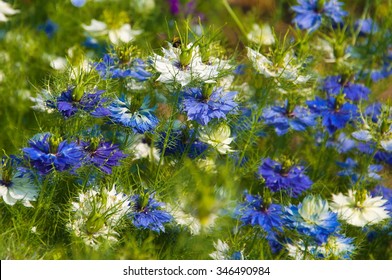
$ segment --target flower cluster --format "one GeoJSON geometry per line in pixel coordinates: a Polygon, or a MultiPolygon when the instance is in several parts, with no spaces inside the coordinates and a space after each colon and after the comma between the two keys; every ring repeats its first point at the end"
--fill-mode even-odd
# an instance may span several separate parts
{"type": "Polygon", "coordinates": [[[343,0],[311,0],[283,1],[262,21],[248,12],[254,7],[232,8],[246,1],[72,0],[56,5],[49,1],[0,1],[0,145],[3,159],[0,168],[0,207],[2,211],[0,253],[2,258],[169,259],[208,259],[225,260],[266,259],[387,259],[391,254],[392,200],[391,176],[392,154],[392,110],[388,100],[390,77],[392,73],[392,20],[385,20],[392,7],[391,0],[354,6],[343,0]],[[221,19],[231,24],[221,25],[221,19]]]}

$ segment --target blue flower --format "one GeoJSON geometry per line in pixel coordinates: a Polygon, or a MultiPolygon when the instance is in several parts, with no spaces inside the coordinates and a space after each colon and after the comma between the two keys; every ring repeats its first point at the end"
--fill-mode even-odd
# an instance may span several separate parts
{"type": "Polygon", "coordinates": [[[354,25],[355,29],[359,31],[359,35],[363,36],[371,34],[378,32],[379,29],[378,26],[372,19],[368,18],[369,19],[360,19],[356,21],[354,25]]]}
{"type": "Polygon", "coordinates": [[[289,196],[296,197],[306,190],[310,188],[313,183],[308,176],[304,174],[304,167],[300,166],[290,166],[291,164],[284,163],[286,164],[282,165],[281,163],[274,161],[269,158],[265,158],[262,163],[258,170],[258,174],[264,178],[266,186],[273,192],[281,191],[285,191],[289,196]]]}
{"type": "Polygon", "coordinates": [[[361,84],[355,84],[345,80],[341,75],[336,76],[330,76],[325,79],[323,89],[331,96],[335,96],[342,93],[345,94],[346,98],[353,101],[368,100],[368,96],[370,93],[370,89],[365,86],[361,84]]]}
{"type": "Polygon", "coordinates": [[[134,132],[142,134],[148,131],[151,131],[158,125],[159,121],[157,117],[153,114],[154,108],[148,108],[149,104],[149,98],[145,97],[141,106],[131,106],[131,100],[129,100],[123,95],[117,99],[109,105],[107,109],[108,109],[110,113],[106,115],[114,123],[122,125],[126,127],[132,128],[134,132]]]}
{"type": "Polygon", "coordinates": [[[71,0],[72,5],[79,8],[85,5],[86,1],[87,0],[71,0]]]}
{"type": "Polygon", "coordinates": [[[338,129],[344,128],[349,121],[352,120],[358,116],[358,109],[356,105],[346,102],[345,104],[340,95],[336,97],[331,96],[325,100],[318,97],[312,101],[306,101],[311,111],[322,116],[322,123],[327,129],[330,134],[334,133],[338,129]]]}
{"type": "Polygon", "coordinates": [[[366,116],[371,118],[372,122],[377,123],[380,115],[381,115],[382,109],[382,103],[380,102],[376,102],[367,106],[364,113],[365,113],[366,116]]]}
{"type": "Polygon", "coordinates": [[[86,162],[90,162],[104,172],[108,174],[112,174],[112,167],[120,165],[120,160],[127,156],[119,149],[118,145],[109,142],[99,141],[92,141],[86,142],[82,141],[81,145],[84,150],[86,156],[85,159],[86,162]]]}
{"type": "Polygon", "coordinates": [[[343,3],[335,0],[324,1],[314,0],[298,0],[298,6],[293,6],[292,10],[296,12],[296,15],[293,21],[300,29],[305,29],[311,32],[315,31],[321,26],[323,19],[332,20],[332,23],[338,24],[343,22],[343,17],[348,14],[342,8],[343,3]]]}
{"type": "Polygon", "coordinates": [[[362,178],[360,173],[358,173],[358,162],[350,158],[347,158],[345,162],[337,162],[337,165],[344,169],[343,170],[338,172],[339,177],[340,176],[349,176],[353,183],[359,182],[357,181],[361,179],[363,181],[368,178],[371,178],[375,180],[381,180],[381,176],[377,174],[379,172],[383,170],[383,166],[381,165],[369,165],[367,174],[362,174],[362,178]]]}
{"type": "Polygon", "coordinates": [[[101,62],[94,64],[95,68],[103,79],[113,79],[130,77],[135,79],[138,81],[145,81],[149,79],[152,74],[146,70],[146,65],[143,60],[139,59],[135,59],[130,62],[126,63],[122,63],[118,58],[109,54],[105,54],[101,62]]]}
{"type": "Polygon", "coordinates": [[[181,155],[185,153],[190,158],[196,158],[203,154],[207,149],[209,147],[208,144],[202,142],[198,139],[194,130],[192,129],[188,131],[182,128],[178,128],[171,131],[170,135],[168,136],[166,132],[162,133],[157,142],[157,145],[160,150],[163,150],[166,137],[169,137],[168,140],[168,143],[165,150],[165,155],[181,155]]]}
{"type": "Polygon", "coordinates": [[[345,133],[341,132],[337,138],[338,139],[335,139],[335,135],[331,135],[330,138],[331,139],[328,139],[326,143],[326,147],[330,147],[334,148],[340,153],[346,153],[356,147],[356,142],[346,135],[345,133]]]}
{"type": "Polygon", "coordinates": [[[277,106],[266,107],[263,111],[262,118],[266,124],[274,126],[277,134],[280,135],[286,134],[290,128],[296,131],[304,131],[308,127],[314,126],[316,123],[315,119],[317,115],[310,113],[308,109],[298,106],[296,106],[292,111],[289,107],[289,103],[286,99],[285,106],[281,107],[277,106]]]}
{"type": "Polygon", "coordinates": [[[282,207],[277,204],[265,204],[262,198],[258,195],[254,196],[255,195],[245,194],[245,202],[239,205],[238,210],[237,208],[236,213],[239,217],[241,221],[244,225],[259,226],[266,232],[268,236],[275,234],[275,230],[282,231],[282,222],[281,218],[283,214],[282,207]]]}
{"type": "Polygon", "coordinates": [[[21,160],[13,155],[9,157],[3,157],[1,161],[0,170],[0,195],[5,203],[9,205],[13,205],[19,201],[26,207],[32,207],[31,201],[35,201],[39,193],[39,189],[36,184],[33,175],[30,170],[26,170],[18,166],[21,160]]]}
{"type": "Polygon", "coordinates": [[[45,23],[38,26],[38,30],[45,32],[48,38],[52,38],[57,31],[58,29],[58,25],[54,22],[49,19],[45,22],[45,23]]]}
{"type": "Polygon", "coordinates": [[[160,209],[164,204],[153,199],[154,194],[149,196],[145,193],[144,196],[134,195],[130,198],[132,211],[128,215],[135,227],[145,229],[149,229],[158,233],[165,232],[164,224],[170,222],[174,218],[167,212],[160,209]]]}
{"type": "Polygon", "coordinates": [[[60,141],[62,140],[57,139],[49,133],[45,133],[43,134],[37,134],[28,142],[30,147],[24,148],[23,147],[24,157],[40,174],[45,175],[54,170],[60,171],[71,170],[79,168],[84,155],[81,147],[74,142],[60,141]]]}
{"type": "MultiPolygon", "coordinates": [[[[372,197],[381,196],[382,196],[383,199],[387,200],[387,203],[384,204],[385,209],[388,211],[390,216],[392,217],[392,189],[382,186],[376,186],[370,193],[372,197]]],[[[392,225],[392,220],[391,223],[392,225]]]]}
{"type": "Polygon", "coordinates": [[[91,93],[82,92],[82,96],[76,96],[76,88],[74,87],[62,92],[60,96],[54,102],[50,100],[47,101],[47,106],[51,108],[56,109],[62,114],[64,118],[68,118],[76,114],[79,110],[87,112],[94,116],[97,116],[108,112],[103,106],[107,100],[101,96],[104,91],[102,90],[91,93]]]}
{"type": "Polygon", "coordinates": [[[284,225],[295,230],[302,234],[312,237],[320,245],[323,243],[327,242],[329,236],[334,233],[339,229],[340,224],[338,221],[337,214],[329,210],[328,202],[320,197],[309,195],[304,198],[303,201],[296,206],[292,205],[286,208],[285,214],[283,218],[284,225]]]}
{"type": "Polygon", "coordinates": [[[211,94],[206,93],[205,90],[198,88],[189,88],[182,92],[184,96],[183,102],[184,110],[188,114],[188,119],[197,121],[200,125],[206,125],[213,119],[218,119],[222,118],[225,119],[227,114],[234,111],[237,107],[237,103],[233,100],[237,93],[238,92],[223,92],[223,88],[217,88],[213,90],[211,94]]]}

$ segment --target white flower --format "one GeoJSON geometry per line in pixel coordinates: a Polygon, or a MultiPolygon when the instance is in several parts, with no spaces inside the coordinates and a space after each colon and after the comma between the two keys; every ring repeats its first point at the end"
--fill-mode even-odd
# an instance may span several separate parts
{"type": "Polygon", "coordinates": [[[95,249],[99,248],[103,241],[116,242],[118,235],[115,228],[123,217],[127,214],[130,208],[128,199],[126,195],[122,193],[117,193],[115,186],[109,191],[104,189],[99,193],[96,191],[91,189],[84,193],[79,193],[79,198],[77,202],[72,202],[72,210],[71,219],[67,226],[67,228],[84,241],[87,245],[91,246],[95,249]]]}
{"type": "Polygon", "coordinates": [[[362,227],[369,225],[377,224],[385,219],[389,218],[388,213],[384,206],[387,201],[380,196],[372,197],[365,193],[361,199],[358,198],[357,192],[350,190],[349,189],[347,197],[341,193],[337,195],[333,195],[333,201],[330,206],[333,211],[338,213],[339,217],[344,220],[348,223],[355,226],[362,227]]]}
{"type": "Polygon", "coordinates": [[[132,4],[135,8],[139,13],[148,14],[155,8],[155,0],[132,0],[132,4]]]}
{"type": "Polygon", "coordinates": [[[160,158],[159,150],[154,147],[150,146],[148,143],[144,143],[141,138],[131,146],[131,150],[134,154],[134,159],[148,158],[151,161],[159,162],[160,158]]]}
{"type": "Polygon", "coordinates": [[[275,39],[272,33],[271,27],[267,24],[263,24],[261,27],[258,24],[254,23],[252,27],[252,29],[247,35],[248,40],[253,42],[257,44],[266,45],[271,45],[275,43],[275,39]]]}
{"type": "Polygon", "coordinates": [[[43,112],[51,113],[55,110],[53,108],[49,108],[47,105],[47,101],[52,99],[53,98],[49,91],[45,90],[42,90],[40,94],[39,94],[35,97],[30,97],[30,100],[36,104],[31,107],[31,108],[35,110],[43,112]]]}
{"type": "Polygon", "coordinates": [[[58,70],[65,70],[67,66],[68,62],[67,62],[66,58],[62,57],[55,57],[50,60],[50,65],[53,69],[58,70]]]}
{"type": "Polygon", "coordinates": [[[276,78],[282,79],[293,82],[298,84],[302,84],[307,82],[310,78],[310,76],[304,76],[299,74],[299,69],[301,69],[301,65],[295,65],[295,55],[291,52],[286,53],[281,63],[276,64],[271,61],[266,57],[258,52],[248,47],[247,48],[247,55],[250,60],[253,64],[254,68],[261,74],[268,78],[276,78]]]}
{"type": "Polygon", "coordinates": [[[290,257],[296,260],[313,259],[310,257],[312,257],[311,253],[316,249],[316,246],[312,245],[305,246],[302,240],[297,243],[291,244],[290,243],[286,244],[286,248],[290,257]],[[305,256],[305,252],[307,253],[305,256]]]}
{"type": "Polygon", "coordinates": [[[10,4],[0,0],[0,22],[7,22],[8,20],[7,16],[14,15],[20,12],[18,11],[20,10],[16,10],[11,7],[10,4]]]}
{"type": "Polygon", "coordinates": [[[134,38],[142,33],[142,30],[136,30],[132,29],[130,24],[127,23],[118,28],[111,28],[113,29],[108,28],[107,24],[98,20],[92,19],[90,25],[81,24],[84,30],[90,33],[94,36],[101,36],[108,35],[111,42],[116,45],[120,43],[128,43],[134,39],[134,38]]]}
{"type": "Polygon", "coordinates": [[[353,240],[352,238],[348,238],[341,235],[331,235],[328,239],[326,243],[319,245],[315,243],[312,243],[305,245],[304,241],[300,240],[296,242],[286,244],[286,248],[289,256],[296,260],[311,259],[349,259],[355,248],[353,244],[352,245],[353,240]]]}
{"type": "MultiPolygon", "coordinates": [[[[29,176],[25,174],[23,175],[18,172],[16,172],[8,183],[4,182],[6,180],[0,180],[0,196],[2,196],[3,200],[6,204],[13,205],[19,200],[24,206],[29,207],[33,207],[30,201],[35,201],[38,195],[38,189],[35,185],[32,180],[29,176]]],[[[0,167],[0,179],[3,172],[2,172],[0,167]]]]}
{"type": "Polygon", "coordinates": [[[154,54],[152,58],[153,66],[160,75],[157,80],[163,83],[180,83],[182,87],[187,85],[194,80],[200,80],[206,82],[214,81],[219,74],[219,65],[208,65],[203,63],[200,54],[198,46],[194,46],[189,43],[185,50],[181,50],[180,48],[176,48],[169,44],[168,49],[162,48],[163,56],[154,54]]]}
{"type": "Polygon", "coordinates": [[[179,205],[175,207],[174,207],[170,204],[166,204],[165,207],[166,211],[168,211],[173,217],[177,224],[184,226],[189,229],[189,230],[192,235],[196,235],[200,234],[202,227],[201,223],[200,222],[197,218],[190,214],[185,212],[183,209],[183,205],[179,205]]]}
{"type": "Polygon", "coordinates": [[[378,142],[378,140],[380,145],[385,151],[389,152],[392,152],[392,125],[391,125],[384,131],[381,132],[381,129],[380,129],[383,124],[383,120],[380,119],[377,124],[368,124],[364,120],[364,125],[365,129],[363,129],[356,131],[351,134],[356,140],[367,142],[372,141],[378,142]]]}
{"type": "Polygon", "coordinates": [[[217,250],[210,254],[209,255],[210,257],[215,260],[230,260],[235,259],[244,260],[244,257],[242,252],[237,252],[233,254],[230,254],[230,250],[231,252],[229,245],[225,242],[224,242],[219,239],[216,241],[218,242],[214,242],[214,248],[217,250]]]}
{"type": "Polygon", "coordinates": [[[230,137],[231,133],[230,127],[225,124],[221,124],[217,127],[207,127],[200,131],[199,134],[199,140],[206,143],[211,145],[212,146],[221,154],[226,154],[230,152],[231,152],[235,151],[231,149],[230,145],[234,138],[230,137]]]}
{"type": "Polygon", "coordinates": [[[226,242],[222,242],[219,238],[218,241],[213,243],[216,250],[213,253],[209,254],[212,259],[217,260],[225,260],[227,259],[227,255],[230,248],[226,242]]]}

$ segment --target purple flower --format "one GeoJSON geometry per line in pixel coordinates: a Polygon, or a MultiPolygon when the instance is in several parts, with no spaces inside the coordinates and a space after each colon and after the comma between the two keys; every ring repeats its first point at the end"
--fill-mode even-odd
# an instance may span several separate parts
{"type": "Polygon", "coordinates": [[[312,112],[318,114],[322,117],[322,123],[327,129],[330,134],[334,133],[338,129],[344,128],[349,121],[352,120],[358,116],[357,107],[356,105],[346,102],[345,104],[341,94],[336,97],[331,96],[325,100],[318,97],[313,101],[306,101],[311,111],[312,112]]]}
{"type": "Polygon", "coordinates": [[[285,191],[289,195],[293,197],[298,197],[301,193],[310,188],[313,183],[309,178],[304,172],[304,167],[295,165],[291,166],[286,162],[283,166],[281,163],[274,161],[269,158],[263,160],[261,165],[258,170],[258,175],[260,175],[264,178],[266,186],[273,192],[281,191],[285,191]]]}
{"type": "Polygon", "coordinates": [[[180,0],[168,0],[170,8],[170,12],[174,15],[177,15],[179,13],[180,7],[180,0]]]}
{"type": "Polygon", "coordinates": [[[87,112],[96,117],[99,112],[105,111],[103,105],[107,100],[101,96],[104,91],[102,90],[91,93],[82,92],[80,97],[77,96],[77,91],[75,87],[74,87],[62,92],[55,102],[51,101],[47,101],[48,107],[56,109],[62,114],[64,118],[68,118],[76,114],[79,110],[87,112]]]}
{"type": "Polygon", "coordinates": [[[23,147],[24,157],[40,174],[45,175],[54,170],[60,171],[71,170],[80,167],[83,156],[82,148],[74,142],[69,143],[66,141],[57,140],[49,133],[45,133],[43,134],[37,134],[28,142],[30,147],[24,148],[23,147]]]}
{"type": "Polygon", "coordinates": [[[140,82],[148,80],[152,74],[146,70],[146,65],[143,60],[139,59],[135,59],[130,62],[125,63],[120,61],[118,58],[109,54],[105,54],[103,58],[102,62],[96,63],[94,64],[95,68],[99,74],[103,79],[113,79],[130,77],[135,79],[140,82]]]}
{"type": "Polygon", "coordinates": [[[365,86],[361,84],[355,84],[345,80],[341,75],[336,76],[330,76],[325,79],[323,89],[331,96],[335,96],[342,93],[345,94],[346,98],[353,101],[368,100],[368,96],[370,93],[370,89],[365,86]]]}
{"type": "Polygon", "coordinates": [[[316,123],[315,119],[317,115],[310,113],[308,109],[298,106],[297,106],[292,110],[289,109],[289,104],[286,99],[285,106],[282,107],[278,106],[274,106],[268,107],[263,110],[262,118],[266,124],[274,126],[277,134],[280,135],[286,134],[290,128],[296,131],[304,131],[308,127],[314,126],[316,123]]]}
{"type": "Polygon", "coordinates": [[[168,212],[161,210],[161,207],[164,206],[164,203],[158,202],[153,198],[154,194],[150,195],[144,194],[144,196],[134,195],[130,198],[132,211],[128,215],[135,227],[145,229],[149,229],[158,233],[165,232],[164,224],[170,222],[173,218],[168,212]]]}
{"type": "Polygon", "coordinates": [[[283,214],[282,207],[277,204],[270,204],[268,205],[264,203],[262,198],[259,195],[255,196],[246,193],[245,198],[245,202],[241,204],[236,211],[237,214],[244,225],[258,226],[267,232],[268,235],[275,235],[275,230],[282,231],[282,223],[281,218],[283,214]]]}
{"type": "Polygon", "coordinates": [[[211,94],[205,93],[205,90],[198,88],[190,88],[182,92],[184,96],[183,103],[184,110],[187,114],[189,119],[197,121],[200,125],[206,125],[213,119],[218,119],[222,118],[225,119],[227,114],[235,111],[237,107],[237,103],[233,100],[237,93],[238,92],[223,92],[223,88],[217,88],[213,90],[211,94]]]}
{"type": "Polygon", "coordinates": [[[333,24],[343,23],[343,17],[347,15],[346,11],[342,10],[343,3],[335,0],[324,1],[314,0],[298,0],[298,6],[293,6],[292,10],[297,13],[293,21],[300,29],[305,29],[312,32],[318,29],[321,25],[323,20],[331,20],[333,24]]]}
{"type": "Polygon", "coordinates": [[[95,140],[87,142],[81,142],[81,145],[84,150],[86,156],[84,161],[90,162],[97,167],[102,171],[108,174],[112,174],[112,167],[120,165],[120,160],[127,156],[119,149],[118,145],[113,144],[109,142],[99,141],[97,144],[95,140]]]}

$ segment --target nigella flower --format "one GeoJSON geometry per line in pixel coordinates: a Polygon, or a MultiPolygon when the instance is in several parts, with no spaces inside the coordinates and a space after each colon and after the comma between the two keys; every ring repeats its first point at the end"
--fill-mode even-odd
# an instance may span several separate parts
{"type": "Polygon", "coordinates": [[[258,195],[245,194],[245,203],[240,204],[236,211],[237,214],[241,222],[245,225],[257,226],[262,228],[267,234],[267,236],[271,236],[275,235],[275,231],[282,231],[282,218],[283,213],[281,205],[277,204],[268,204],[263,201],[263,198],[258,195]]]}
{"type": "Polygon", "coordinates": [[[234,139],[234,138],[229,136],[231,136],[231,130],[229,126],[225,124],[222,123],[217,126],[208,127],[204,127],[204,129],[200,129],[199,132],[199,140],[210,145],[216,149],[220,154],[226,154],[235,151],[231,149],[230,145],[234,139]]]}
{"type": "Polygon", "coordinates": [[[48,38],[52,38],[57,31],[58,29],[58,25],[54,22],[49,19],[45,22],[45,23],[38,26],[38,30],[45,32],[48,38]]]}
{"type": "Polygon", "coordinates": [[[302,75],[299,70],[303,69],[301,64],[297,63],[294,53],[288,51],[283,58],[279,61],[272,61],[262,54],[248,47],[247,48],[247,55],[249,59],[252,63],[257,72],[263,75],[268,78],[282,79],[286,81],[290,81],[296,84],[301,84],[305,83],[310,79],[310,75],[302,75]]]}
{"type": "Polygon", "coordinates": [[[237,93],[236,91],[228,92],[224,92],[222,87],[213,89],[211,93],[207,90],[199,88],[189,88],[182,92],[184,96],[183,102],[184,110],[187,114],[189,120],[193,120],[197,121],[200,125],[206,125],[213,119],[218,119],[222,118],[225,119],[227,114],[235,111],[237,107],[237,103],[233,100],[237,93]]]}
{"type": "Polygon", "coordinates": [[[18,11],[20,10],[13,9],[9,3],[5,2],[0,0],[0,22],[7,22],[8,20],[7,16],[14,15],[20,12],[18,11]]]}
{"type": "Polygon", "coordinates": [[[103,79],[107,79],[111,78],[113,79],[130,77],[136,79],[138,81],[145,81],[149,79],[152,74],[146,70],[146,65],[144,61],[140,59],[135,59],[129,62],[125,62],[121,61],[116,55],[105,54],[101,62],[94,64],[95,68],[103,79]]]}
{"type": "Polygon", "coordinates": [[[83,156],[82,148],[74,142],[61,141],[61,139],[57,139],[49,133],[44,133],[42,134],[37,134],[28,142],[30,147],[24,148],[23,147],[24,157],[31,165],[34,168],[41,174],[45,175],[54,170],[60,171],[71,170],[80,167],[83,156]]]}
{"type": "Polygon", "coordinates": [[[382,103],[380,102],[376,102],[367,106],[364,113],[365,113],[365,116],[370,117],[372,121],[372,122],[377,123],[380,115],[381,115],[382,109],[382,103]]]}
{"type": "Polygon", "coordinates": [[[293,197],[296,197],[306,190],[310,188],[313,183],[309,178],[304,172],[304,166],[299,166],[293,165],[288,161],[282,164],[273,160],[269,158],[263,160],[261,165],[258,170],[258,174],[264,178],[266,186],[273,192],[284,191],[289,195],[293,197]]]}
{"type": "Polygon", "coordinates": [[[346,11],[342,10],[343,3],[335,0],[328,0],[324,1],[318,0],[298,0],[298,6],[293,6],[292,10],[297,13],[293,21],[300,29],[304,29],[312,32],[318,29],[321,25],[324,20],[331,20],[333,24],[338,24],[343,22],[343,17],[347,15],[346,11]]]}
{"type": "Polygon", "coordinates": [[[338,218],[336,213],[329,211],[329,206],[327,201],[322,199],[320,196],[307,195],[298,206],[292,205],[287,207],[285,215],[283,219],[284,224],[289,228],[296,230],[300,233],[313,238],[317,244],[321,245],[327,241],[329,236],[337,231],[340,225],[338,221],[338,218]]]}
{"type": "Polygon", "coordinates": [[[105,142],[101,140],[94,139],[88,142],[81,141],[81,147],[83,148],[86,155],[85,160],[86,162],[91,163],[107,174],[111,174],[113,166],[117,166],[120,164],[120,160],[127,156],[119,149],[118,145],[109,142],[105,142]]]}
{"type": "Polygon", "coordinates": [[[168,135],[164,132],[162,133],[157,142],[157,145],[160,151],[164,150],[166,155],[181,155],[187,153],[188,158],[196,158],[202,155],[208,148],[208,144],[201,142],[198,138],[195,131],[192,129],[188,131],[182,128],[176,128],[168,135]],[[165,140],[167,136],[169,141],[165,147],[165,140]]]}
{"type": "Polygon", "coordinates": [[[330,147],[334,148],[340,153],[346,153],[356,147],[357,143],[344,133],[342,131],[339,135],[330,135],[330,139],[326,142],[326,147],[330,147]],[[336,140],[336,136],[337,136],[337,139],[336,140]]]}
{"type": "Polygon", "coordinates": [[[9,205],[13,205],[19,201],[26,207],[32,207],[31,201],[35,201],[38,195],[39,190],[30,174],[17,169],[19,168],[15,164],[16,160],[12,157],[8,158],[3,158],[1,162],[0,171],[0,195],[5,203],[9,205]]]}
{"type": "Polygon", "coordinates": [[[154,54],[151,60],[152,65],[160,75],[157,80],[163,83],[178,83],[182,86],[186,86],[193,81],[212,81],[218,77],[220,68],[219,63],[218,65],[212,64],[206,64],[202,62],[199,46],[198,46],[191,43],[186,46],[179,47],[175,47],[169,44],[167,49],[162,48],[163,56],[154,54]]]}
{"type": "Polygon", "coordinates": [[[214,247],[216,251],[208,255],[213,259],[216,260],[244,260],[243,252],[241,251],[235,251],[231,249],[227,243],[222,241],[223,240],[218,239],[217,242],[213,242],[214,247]]]}
{"type": "Polygon", "coordinates": [[[152,195],[145,194],[143,195],[133,195],[130,199],[130,204],[132,211],[128,215],[135,227],[145,229],[149,229],[158,233],[165,232],[164,224],[172,221],[173,217],[167,212],[161,209],[165,204],[157,201],[152,197],[154,197],[153,193],[152,195]]]}
{"type": "Polygon", "coordinates": [[[347,158],[345,162],[337,162],[337,165],[343,168],[343,170],[339,172],[338,173],[339,176],[346,176],[350,177],[353,183],[359,182],[358,181],[358,180],[362,180],[362,181],[368,178],[371,178],[375,180],[381,180],[381,176],[377,174],[379,172],[383,170],[383,166],[381,165],[369,165],[368,167],[368,171],[367,173],[362,175],[358,173],[358,162],[350,158],[347,158]]]}
{"type": "Polygon", "coordinates": [[[286,99],[284,107],[278,106],[272,106],[264,108],[262,118],[266,124],[274,126],[277,134],[280,135],[286,134],[290,128],[296,131],[304,131],[308,127],[315,126],[316,122],[316,115],[310,113],[308,109],[300,106],[295,106],[294,109],[290,109],[289,103],[286,99]]]}
{"type": "MultiPolygon", "coordinates": [[[[87,32],[94,36],[108,35],[109,39],[112,44],[117,45],[123,43],[128,43],[134,40],[136,36],[140,35],[142,32],[142,30],[138,30],[132,29],[130,23],[125,23],[119,26],[117,22],[114,26],[109,26],[104,22],[92,19],[90,25],[82,24],[83,29],[87,32]]],[[[125,14],[120,14],[116,15],[120,18],[125,14]]]]}
{"type": "Polygon", "coordinates": [[[180,7],[180,0],[168,0],[170,8],[170,12],[174,15],[177,15],[179,13],[180,7]]]}
{"type": "Polygon", "coordinates": [[[360,227],[364,227],[368,225],[373,225],[378,223],[384,220],[389,218],[388,212],[386,208],[387,200],[380,196],[376,196],[372,197],[364,190],[357,191],[349,190],[347,196],[340,193],[338,195],[332,194],[333,200],[331,204],[331,209],[338,213],[339,217],[344,220],[349,224],[360,227]]]}
{"type": "Polygon", "coordinates": [[[331,96],[325,100],[318,97],[312,101],[307,101],[307,104],[311,112],[318,114],[322,117],[322,123],[327,129],[330,134],[334,133],[338,129],[344,128],[349,121],[354,120],[358,115],[358,109],[356,105],[344,101],[343,95],[339,95],[335,97],[331,96]]]}
{"type": "Polygon", "coordinates": [[[86,1],[87,0],[71,0],[72,5],[79,8],[85,5],[86,1]]]}
{"type": "Polygon", "coordinates": [[[293,242],[286,245],[290,257],[298,260],[309,259],[330,259],[334,260],[339,259],[350,259],[356,247],[353,245],[354,239],[352,238],[346,237],[340,234],[336,234],[328,237],[328,241],[321,245],[307,241],[306,244],[302,239],[298,242],[293,242]]]}
{"type": "Polygon", "coordinates": [[[148,131],[151,131],[158,125],[159,121],[157,117],[153,114],[154,108],[148,108],[150,99],[149,97],[145,97],[141,106],[140,107],[136,105],[131,103],[131,99],[127,99],[123,94],[120,98],[118,98],[107,107],[109,114],[105,115],[114,123],[122,125],[126,127],[132,128],[134,132],[142,134],[148,131]]]}
{"type": "Polygon", "coordinates": [[[356,21],[354,26],[356,31],[357,30],[359,31],[359,35],[364,36],[378,32],[379,28],[378,25],[370,18],[366,18],[368,19],[360,19],[356,21]]]}
{"type": "Polygon", "coordinates": [[[382,186],[376,186],[370,193],[372,197],[381,196],[382,196],[383,199],[387,200],[387,203],[385,204],[385,208],[389,213],[390,216],[392,216],[392,189],[382,186]]]}
{"type": "Polygon", "coordinates": [[[126,217],[126,215],[130,209],[128,198],[125,194],[116,191],[115,185],[110,191],[105,188],[101,189],[99,192],[93,189],[79,193],[77,202],[72,202],[71,214],[69,223],[66,226],[68,230],[78,237],[82,239],[86,245],[90,246],[95,249],[98,249],[100,245],[106,242],[113,243],[117,241],[119,235],[116,229],[121,219],[126,217]]]}
{"type": "Polygon", "coordinates": [[[64,118],[68,118],[76,114],[79,110],[87,112],[94,116],[101,113],[105,110],[103,106],[107,99],[103,98],[102,97],[103,90],[97,91],[93,93],[88,93],[81,90],[77,87],[73,87],[62,92],[60,96],[54,101],[48,100],[46,103],[49,108],[57,109],[61,113],[64,118]]]}
{"type": "Polygon", "coordinates": [[[342,93],[345,94],[346,98],[353,101],[368,100],[368,96],[370,93],[370,89],[365,86],[361,84],[355,84],[347,80],[340,75],[335,76],[331,76],[326,78],[324,82],[323,89],[331,96],[335,96],[342,93]]]}

